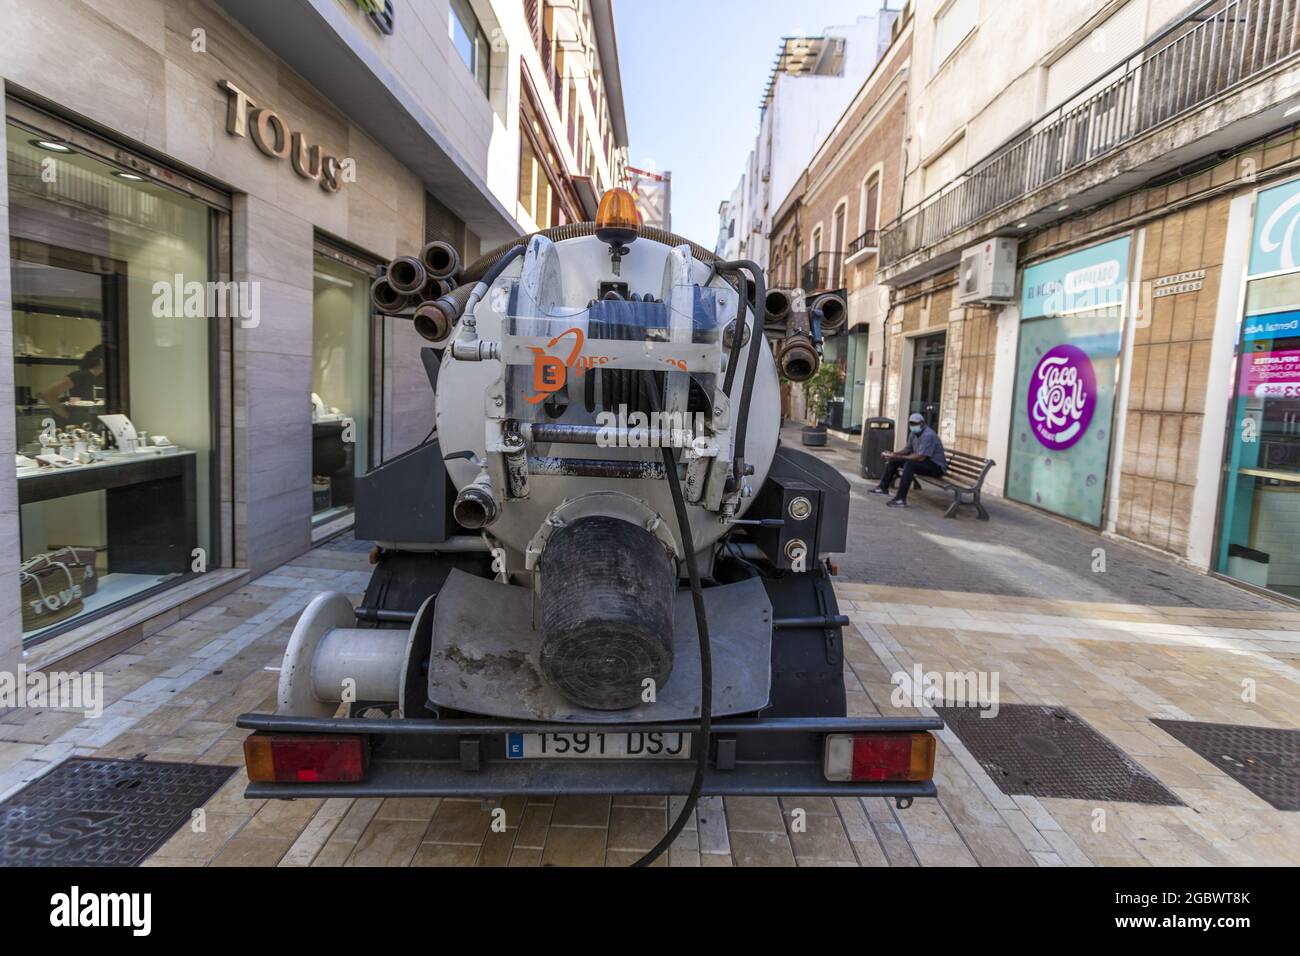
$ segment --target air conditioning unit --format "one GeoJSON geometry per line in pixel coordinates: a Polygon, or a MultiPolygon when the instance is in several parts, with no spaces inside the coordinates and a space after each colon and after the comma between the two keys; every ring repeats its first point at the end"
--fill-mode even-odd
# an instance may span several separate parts
{"type": "Polygon", "coordinates": [[[957,301],[959,305],[982,303],[1009,303],[1014,301],[1016,277],[1017,240],[1008,238],[992,238],[961,252],[957,301]]]}

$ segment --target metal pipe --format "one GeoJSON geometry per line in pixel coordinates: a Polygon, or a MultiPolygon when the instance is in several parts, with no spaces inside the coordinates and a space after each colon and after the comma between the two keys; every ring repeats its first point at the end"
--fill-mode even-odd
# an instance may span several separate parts
{"type": "Polygon", "coordinates": [[[355,613],[357,620],[372,623],[400,623],[408,625],[413,622],[416,616],[416,611],[407,611],[366,607],[357,607],[355,613]]]}
{"type": "Polygon", "coordinates": [[[413,316],[413,325],[416,332],[423,338],[435,344],[443,344],[452,332],[452,323],[448,320],[446,311],[436,302],[426,302],[420,304],[416,309],[413,316]]]}
{"type": "Polygon", "coordinates": [[[410,305],[410,297],[397,291],[390,283],[388,276],[381,276],[373,281],[370,288],[370,297],[373,305],[377,311],[388,314],[399,312],[410,305]]]}
{"type": "Polygon", "coordinates": [[[609,459],[589,459],[543,456],[529,456],[528,461],[529,475],[538,476],[662,480],[666,479],[665,467],[662,462],[609,459]]]}
{"type": "Polygon", "coordinates": [[[426,285],[428,278],[424,265],[419,258],[411,256],[401,256],[392,260],[389,264],[387,274],[389,282],[393,289],[402,294],[412,294],[417,293],[426,285]]]}
{"type": "Polygon", "coordinates": [[[425,245],[421,251],[420,257],[429,275],[436,279],[446,279],[456,273],[460,267],[460,256],[454,247],[444,241],[434,240],[425,245]]]}
{"type": "Polygon", "coordinates": [[[825,628],[833,627],[842,628],[850,625],[850,619],[845,615],[828,615],[824,616],[811,616],[780,618],[774,619],[773,624],[774,629],[825,628]]]}
{"type": "Polygon", "coordinates": [[[376,543],[385,550],[419,553],[444,553],[490,552],[492,545],[484,537],[469,535],[454,535],[441,542],[400,542],[380,541],[376,543]]]}
{"type": "Polygon", "coordinates": [[[453,505],[453,518],[463,527],[469,530],[476,530],[486,527],[495,521],[499,514],[499,506],[492,492],[491,484],[487,474],[483,473],[473,482],[461,489],[453,505]]]}
{"type": "Polygon", "coordinates": [[[521,423],[520,427],[524,437],[536,443],[550,443],[611,446],[620,447],[678,447],[685,443],[679,439],[694,435],[689,428],[674,432],[648,427],[642,428],[608,427],[603,426],[549,422],[521,423]],[[631,445],[631,438],[636,438],[638,445],[631,445]]]}

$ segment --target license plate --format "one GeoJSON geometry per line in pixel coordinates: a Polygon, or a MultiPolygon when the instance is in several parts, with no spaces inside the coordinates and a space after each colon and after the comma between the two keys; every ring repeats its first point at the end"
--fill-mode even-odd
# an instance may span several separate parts
{"type": "Polygon", "coordinates": [[[689,759],[691,749],[691,734],[659,732],[565,732],[561,733],[512,733],[507,735],[507,756],[511,759],[689,759]]]}

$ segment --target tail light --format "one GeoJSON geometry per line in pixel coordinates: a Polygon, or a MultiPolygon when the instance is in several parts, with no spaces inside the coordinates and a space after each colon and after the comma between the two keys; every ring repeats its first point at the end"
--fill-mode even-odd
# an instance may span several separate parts
{"type": "Polygon", "coordinates": [[[824,775],[828,781],[879,782],[908,782],[925,781],[932,778],[935,754],[935,740],[928,732],[908,733],[833,734],[826,737],[824,751],[824,775]]]}
{"type": "Polygon", "coordinates": [[[369,750],[366,738],[362,735],[254,735],[247,737],[243,745],[249,781],[273,783],[357,782],[364,779],[368,764],[369,750]]]}

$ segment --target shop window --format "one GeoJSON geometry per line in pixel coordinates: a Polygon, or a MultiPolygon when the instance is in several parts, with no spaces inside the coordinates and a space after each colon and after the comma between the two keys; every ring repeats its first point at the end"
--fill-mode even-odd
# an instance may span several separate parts
{"type": "Polygon", "coordinates": [[[1237,353],[1236,385],[1231,398],[1231,414],[1216,570],[1246,583],[1300,599],[1300,557],[1296,545],[1300,538],[1300,271],[1295,266],[1297,249],[1293,239],[1300,188],[1299,179],[1260,193],[1256,206],[1256,223],[1249,273],[1263,276],[1247,282],[1246,313],[1241,323],[1237,353]]]}
{"type": "Polygon", "coordinates": [[[312,508],[314,529],[347,517],[353,509],[355,479],[365,474],[370,464],[370,434],[373,379],[371,369],[373,322],[368,292],[370,279],[366,272],[318,250],[314,258],[312,405],[312,508]]]}
{"type": "Polygon", "coordinates": [[[485,96],[490,95],[490,47],[479,21],[467,0],[450,0],[449,7],[448,30],[450,38],[459,56],[473,75],[485,96]]]}
{"type": "MultiPolygon", "coordinates": [[[[1023,271],[1016,383],[1013,399],[1006,493],[1008,497],[1094,527],[1102,526],[1111,461],[1114,409],[1124,328],[1131,240],[1127,235],[1030,266],[1023,271]]],[[[966,335],[974,335],[968,319],[966,335]]]]}
{"type": "Polygon", "coordinates": [[[53,137],[9,123],[6,128],[14,349],[16,465],[20,513],[22,630],[25,643],[39,640],[218,563],[213,526],[213,406],[209,346],[215,320],[210,317],[212,239],[225,220],[223,213],[141,175],[119,169],[53,137]]]}

